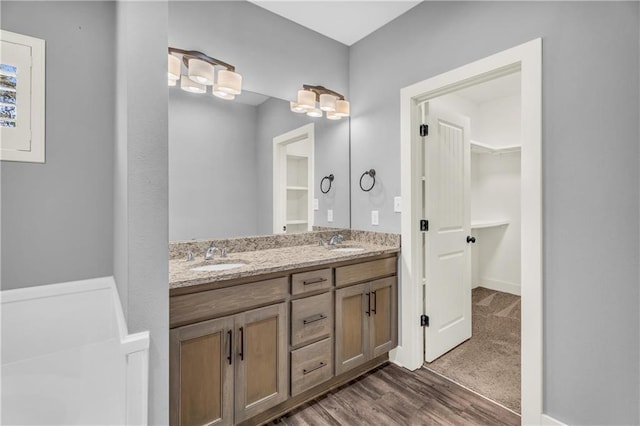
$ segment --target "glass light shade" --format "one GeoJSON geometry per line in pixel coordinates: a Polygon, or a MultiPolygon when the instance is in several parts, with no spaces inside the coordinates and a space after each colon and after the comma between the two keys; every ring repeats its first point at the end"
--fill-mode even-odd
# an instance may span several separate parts
{"type": "Polygon", "coordinates": [[[199,59],[190,58],[188,62],[188,75],[191,80],[202,85],[212,85],[214,81],[214,76],[215,70],[213,65],[209,63],[199,59]]]}
{"type": "Polygon", "coordinates": [[[191,80],[188,76],[182,74],[181,79],[181,89],[193,93],[206,93],[206,86],[195,82],[191,80]]]}
{"type": "Polygon", "coordinates": [[[299,106],[306,109],[306,110],[310,110],[315,109],[316,99],[316,95],[314,92],[306,90],[299,90],[297,97],[297,102],[299,106]]]}
{"type": "Polygon", "coordinates": [[[221,91],[218,84],[214,84],[212,91],[212,94],[217,97],[226,100],[231,100],[235,99],[235,95],[227,93],[228,92],[221,91]]]}
{"type": "Polygon", "coordinates": [[[320,108],[321,110],[326,111],[331,111],[331,112],[335,111],[336,102],[337,98],[334,96],[330,94],[321,94],[319,98],[320,108]]]}
{"type": "Polygon", "coordinates": [[[168,54],[168,80],[180,80],[180,72],[181,68],[180,59],[174,55],[168,54]]]}
{"type": "Polygon", "coordinates": [[[237,95],[241,93],[242,77],[240,74],[227,70],[220,70],[218,73],[218,77],[217,82],[218,90],[232,95],[237,95]]]}
{"type": "Polygon", "coordinates": [[[332,112],[328,111],[326,117],[327,119],[332,120],[338,120],[342,119],[342,117],[338,115],[334,112],[332,112]]]}
{"type": "Polygon", "coordinates": [[[323,113],[319,108],[314,108],[312,109],[307,111],[306,114],[311,117],[317,118],[318,117],[322,117],[323,113]]]}
{"type": "Polygon", "coordinates": [[[173,87],[177,85],[177,80],[171,79],[169,77],[168,82],[168,86],[173,87]]]}
{"type": "Polygon", "coordinates": [[[348,101],[344,100],[337,100],[336,103],[336,107],[335,114],[341,117],[346,117],[350,115],[350,105],[348,101]]]}
{"type": "Polygon", "coordinates": [[[303,113],[307,112],[307,109],[301,106],[296,102],[290,102],[290,108],[292,112],[299,113],[303,113]]]}

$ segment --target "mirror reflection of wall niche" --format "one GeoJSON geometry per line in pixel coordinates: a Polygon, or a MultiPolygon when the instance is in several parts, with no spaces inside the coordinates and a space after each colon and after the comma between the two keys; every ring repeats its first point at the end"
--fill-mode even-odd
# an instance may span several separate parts
{"type": "Polygon", "coordinates": [[[169,241],[263,235],[272,234],[273,227],[273,138],[307,124],[314,123],[314,157],[313,198],[318,199],[318,208],[313,215],[313,226],[349,227],[349,118],[335,121],[292,113],[287,101],[245,91],[233,101],[225,101],[208,94],[191,94],[176,88],[169,88],[169,241]],[[329,192],[325,195],[319,190],[321,178],[334,173],[335,179],[329,192]],[[327,222],[327,210],[333,210],[333,222],[327,222]]]}

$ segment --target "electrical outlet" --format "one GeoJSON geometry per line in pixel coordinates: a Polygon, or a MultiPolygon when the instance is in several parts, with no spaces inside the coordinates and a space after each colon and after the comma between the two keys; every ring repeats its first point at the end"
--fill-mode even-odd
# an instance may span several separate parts
{"type": "Polygon", "coordinates": [[[379,225],[379,211],[375,210],[372,210],[371,213],[371,221],[372,225],[379,225]]]}
{"type": "Polygon", "coordinates": [[[329,222],[333,222],[333,211],[332,209],[328,209],[327,212],[327,221],[329,222]]]}
{"type": "Polygon", "coordinates": [[[394,212],[401,212],[402,207],[401,198],[400,196],[396,196],[395,198],[394,196],[394,212]]]}
{"type": "Polygon", "coordinates": [[[313,209],[315,210],[319,210],[319,202],[317,198],[314,198],[313,201],[313,209]]]}

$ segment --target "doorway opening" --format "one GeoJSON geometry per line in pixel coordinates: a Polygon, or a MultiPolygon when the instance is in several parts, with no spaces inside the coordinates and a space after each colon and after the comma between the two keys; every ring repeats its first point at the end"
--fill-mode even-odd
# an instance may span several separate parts
{"type": "MultiPolygon", "coordinates": [[[[421,368],[425,358],[425,332],[421,315],[430,315],[430,324],[438,322],[431,312],[426,312],[430,283],[425,282],[425,244],[430,245],[436,234],[422,227],[425,212],[422,195],[424,176],[421,169],[424,125],[422,104],[459,90],[520,72],[521,149],[520,160],[520,182],[521,236],[520,255],[521,310],[522,314],[521,337],[521,408],[523,424],[540,424],[542,420],[542,225],[541,200],[541,40],[537,39],[407,87],[401,90],[401,161],[404,166],[401,173],[403,202],[402,210],[401,297],[401,322],[400,345],[392,355],[392,361],[409,369],[421,368]]],[[[466,279],[469,283],[467,294],[471,293],[471,256],[462,256],[460,252],[471,252],[466,237],[472,238],[469,213],[468,234],[452,225],[467,219],[458,217],[450,218],[451,235],[458,233],[460,238],[452,238],[458,245],[463,237],[463,250],[452,246],[440,252],[440,259],[451,263],[453,267],[442,269],[444,278],[451,280],[466,279]]],[[[459,311],[439,328],[456,328],[459,318],[465,316],[471,317],[471,297],[457,303],[459,311]]],[[[440,200],[440,206],[453,207],[457,191],[440,200]]],[[[464,131],[456,133],[455,126],[450,126],[452,140],[465,135],[464,131]]],[[[458,338],[466,332],[470,333],[470,326],[458,328],[458,338]]],[[[458,191],[464,191],[464,182],[459,183],[458,191]]],[[[443,170],[443,176],[454,179],[446,174],[452,170],[443,170]]],[[[465,290],[464,285],[459,284],[462,295],[465,290]]],[[[445,238],[441,244],[449,244],[445,238]]]]}
{"type": "Polygon", "coordinates": [[[313,227],[314,169],[314,124],[310,123],[273,138],[273,233],[296,233],[312,231],[313,227]]]}
{"type": "Polygon", "coordinates": [[[423,102],[418,106],[430,130],[423,140],[423,187],[422,194],[423,216],[430,219],[429,233],[423,235],[424,309],[432,319],[425,329],[425,367],[478,393],[520,414],[520,355],[521,351],[520,254],[520,154],[521,148],[520,103],[521,72],[516,72],[423,102]]]}

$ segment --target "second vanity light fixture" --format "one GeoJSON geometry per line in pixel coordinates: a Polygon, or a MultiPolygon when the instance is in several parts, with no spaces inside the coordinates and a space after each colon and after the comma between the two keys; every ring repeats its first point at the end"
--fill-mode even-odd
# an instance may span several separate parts
{"type": "Polygon", "coordinates": [[[327,113],[326,118],[332,120],[337,120],[350,115],[350,106],[348,101],[346,101],[343,95],[339,93],[321,86],[308,85],[304,84],[303,89],[298,91],[297,98],[297,102],[290,102],[291,111],[297,113],[305,113],[309,116],[314,117],[322,117],[323,111],[327,113]]]}
{"type": "Polygon", "coordinates": [[[181,89],[193,93],[207,93],[207,86],[212,86],[212,93],[213,95],[226,100],[232,100],[241,93],[242,80],[242,76],[235,72],[234,66],[209,56],[199,51],[190,51],[169,47],[168,52],[168,86],[176,86],[179,79],[181,89]],[[179,56],[181,56],[183,62],[187,69],[187,74],[181,74],[182,67],[179,56]],[[216,66],[224,68],[218,70],[216,79],[216,66]]]}

